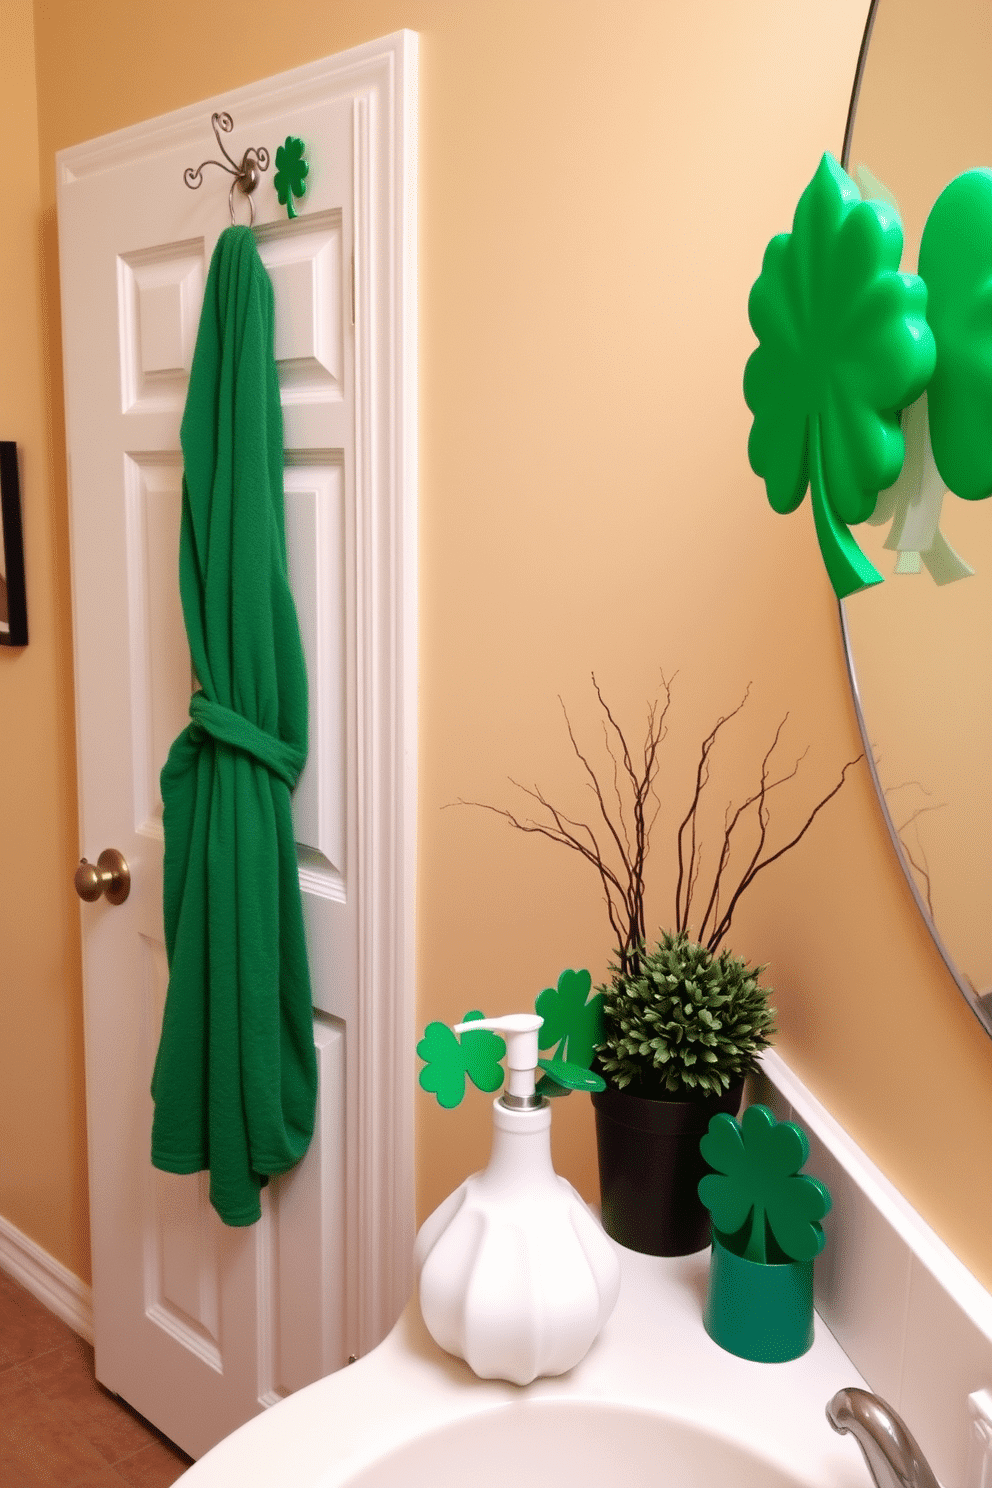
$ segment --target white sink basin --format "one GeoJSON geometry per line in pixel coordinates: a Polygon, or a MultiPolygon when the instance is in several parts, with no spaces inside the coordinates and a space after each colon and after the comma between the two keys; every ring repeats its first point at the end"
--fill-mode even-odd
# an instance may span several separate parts
{"type": "Polygon", "coordinates": [[[387,1339],[358,1363],[315,1383],[261,1414],[213,1449],[182,1478],[183,1488],[498,1488],[621,1486],[629,1488],[872,1488],[854,1438],[835,1435],[825,1417],[825,1406],[838,1388],[865,1383],[819,1319],[813,1348],[798,1361],[767,1365],[737,1359],[714,1344],[701,1325],[710,1253],[668,1260],[621,1251],[622,1281],[617,1309],[585,1358],[566,1375],[521,1386],[476,1379],[466,1365],[440,1351],[427,1333],[413,1299],[387,1339]]]}
{"type": "Polygon", "coordinates": [[[515,1403],[431,1432],[385,1453],[379,1461],[347,1478],[349,1488],[440,1488],[462,1482],[466,1488],[507,1488],[560,1483],[572,1488],[600,1488],[614,1481],[626,1488],[785,1488],[803,1488],[802,1480],[729,1440],[649,1410],[614,1404],[546,1399],[515,1403]]]}

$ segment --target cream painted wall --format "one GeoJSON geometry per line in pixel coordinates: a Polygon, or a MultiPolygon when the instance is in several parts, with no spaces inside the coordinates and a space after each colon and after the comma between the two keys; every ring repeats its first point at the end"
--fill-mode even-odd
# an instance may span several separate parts
{"type": "Polygon", "coordinates": [[[4,190],[0,196],[0,438],[15,440],[19,446],[30,645],[25,649],[0,649],[0,1214],[84,1278],[89,1272],[78,918],[71,882],[76,817],[70,619],[64,497],[52,495],[47,383],[32,0],[0,0],[0,136],[5,142],[4,190]]]}
{"type": "MultiPolygon", "coordinates": [[[[153,9],[121,0],[38,0],[35,7],[49,384],[57,447],[61,441],[53,160],[54,150],[406,25],[421,34],[421,742],[419,964],[421,1020],[523,1006],[567,964],[604,974],[611,944],[595,881],[578,861],[475,810],[444,807],[460,796],[509,804],[508,775],[540,783],[567,807],[588,809],[555,700],[561,693],[582,736],[595,738],[589,670],[636,734],[660,668],[679,672],[653,862],[652,911],[657,923],[670,918],[673,830],[702,733],[754,681],[749,711],[728,748],[714,804],[745,788],[776,720],[788,710],[790,748],[812,747],[796,789],[772,818],[784,833],[859,748],[832,601],[806,509],[788,521],[772,514],[745,458],[748,421],[739,381],[752,342],[745,305],[768,236],[789,226],[793,205],[825,146],[838,152],[866,0],[768,0],[700,6],[693,0],[491,0],[340,0],[323,6],[181,1],[153,9]]],[[[862,770],[787,863],[759,880],[734,923],[734,948],[771,966],[784,1055],[986,1284],[992,1284],[992,1193],[980,1179],[992,1116],[992,1048],[965,1007],[916,918],[862,770]]],[[[489,1102],[479,1095],[448,1115],[423,1096],[417,1108],[422,1213],[485,1157],[489,1102]]],[[[596,1187],[589,1103],[573,1096],[556,1116],[559,1165],[591,1195],[596,1187]]],[[[66,571],[64,470],[60,458],[43,513],[57,574],[66,571]]],[[[72,771],[64,747],[36,773],[40,790],[71,813],[72,771]]],[[[52,1204],[83,1181],[78,1148],[52,1170],[52,1204]]],[[[20,1053],[26,1071],[49,1058],[44,1042],[27,1037],[20,1053]]],[[[54,907],[32,913],[36,943],[61,922],[54,907]]],[[[58,1075],[67,1091],[78,1087],[79,1048],[58,1075]]],[[[51,668],[63,636],[39,640],[51,668]]],[[[68,708],[68,677],[45,695],[68,708]]],[[[3,775],[0,811],[20,799],[3,775]]],[[[76,965],[64,975],[76,1008],[76,965]]]]}

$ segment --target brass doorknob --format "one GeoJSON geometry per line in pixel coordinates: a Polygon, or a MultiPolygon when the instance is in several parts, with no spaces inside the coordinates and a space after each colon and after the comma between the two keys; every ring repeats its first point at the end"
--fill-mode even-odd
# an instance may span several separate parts
{"type": "Polygon", "coordinates": [[[82,858],[74,876],[74,888],[83,901],[92,902],[103,896],[113,905],[122,904],[128,897],[131,884],[130,870],[124,857],[118,850],[112,848],[102,851],[95,866],[82,858]]]}

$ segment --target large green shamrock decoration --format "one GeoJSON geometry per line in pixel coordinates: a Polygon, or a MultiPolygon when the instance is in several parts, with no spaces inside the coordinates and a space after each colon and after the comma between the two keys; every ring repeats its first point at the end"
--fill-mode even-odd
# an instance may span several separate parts
{"type": "MultiPolygon", "coordinates": [[[[497,1034],[489,1030],[462,1033],[461,1040],[448,1025],[436,1020],[427,1025],[424,1036],[417,1045],[417,1054],[426,1063],[419,1076],[419,1083],[423,1089],[436,1095],[439,1104],[446,1109],[456,1107],[464,1097],[466,1074],[480,1090],[491,1092],[500,1089],[504,1076],[500,1062],[506,1052],[505,1041],[497,1034]]],[[[480,1020],[486,1016],[480,1010],[466,1012],[463,1022],[480,1020]]]]}
{"type": "Polygon", "coordinates": [[[825,1238],[819,1222],[830,1209],[830,1193],[817,1179],[799,1173],[810,1153],[806,1134],[792,1122],[778,1122],[768,1107],[758,1104],[747,1107],[739,1123],[726,1112],[713,1117],[699,1147],[703,1157],[715,1172],[703,1177],[697,1188],[725,1247],[750,1260],[763,1263],[776,1258],[769,1255],[768,1231],[787,1260],[809,1260],[821,1252],[825,1238]]]}
{"type": "Polygon", "coordinates": [[[309,172],[309,165],[303,158],[306,147],[303,140],[290,136],[276,150],[275,158],[276,170],[273,181],[280,204],[286,207],[289,219],[297,218],[293,197],[302,199],[306,190],[306,178],[309,172]]]}
{"type": "Polygon", "coordinates": [[[770,505],[781,514],[797,509],[810,486],[815,525],[823,559],[838,598],[882,581],[881,576],[854,541],[848,525],[868,519],[879,491],[896,481],[905,452],[898,413],[921,394],[935,367],[934,341],[926,320],[927,289],[920,277],[898,272],[904,238],[898,215],[887,202],[861,200],[856,185],[828,153],[798,202],[791,233],[775,236],[767,246],[761,272],[749,298],[749,319],[760,344],[747,361],[743,395],[754,417],[748,448],[751,467],[764,478],[770,505]]]}
{"type": "Polygon", "coordinates": [[[927,317],[936,343],[937,363],[928,391],[929,431],[935,463],[948,489],[968,500],[986,499],[992,492],[992,217],[992,170],[976,168],[956,177],[942,192],[930,212],[921,240],[919,268],[928,290],[927,317]]]}

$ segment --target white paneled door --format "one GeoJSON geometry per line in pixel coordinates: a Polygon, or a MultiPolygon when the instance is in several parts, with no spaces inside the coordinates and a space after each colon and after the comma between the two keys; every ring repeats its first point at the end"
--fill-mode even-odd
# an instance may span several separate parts
{"type": "MultiPolygon", "coordinates": [[[[59,223],[71,518],[81,858],[118,848],[131,868],[127,901],[82,903],[87,1090],[96,1375],[195,1457],[260,1409],[375,1345],[405,1302],[412,1235],[413,895],[415,700],[415,37],[406,32],[62,153],[58,158],[59,223]],[[161,907],[163,840],[158,775],[170,744],[186,722],[192,680],[176,577],[182,472],[179,431],[207,268],[218,235],[229,222],[229,176],[207,165],[198,191],[184,185],[184,169],[218,156],[210,114],[225,111],[234,121],[223,142],[237,162],[248,147],[265,148],[273,161],[254,193],[256,238],[275,290],[276,346],[285,423],[287,546],[311,683],[310,758],[293,800],[311,967],[320,1086],[317,1134],[304,1162],[264,1190],[262,1222],[246,1229],[225,1229],[208,1204],[206,1175],[168,1176],[150,1167],[150,1080],[167,982],[161,907]],[[309,175],[297,219],[290,221],[273,188],[275,150],[290,134],[306,141],[309,175]]],[[[247,222],[248,202],[235,190],[235,213],[247,222]]]]}

